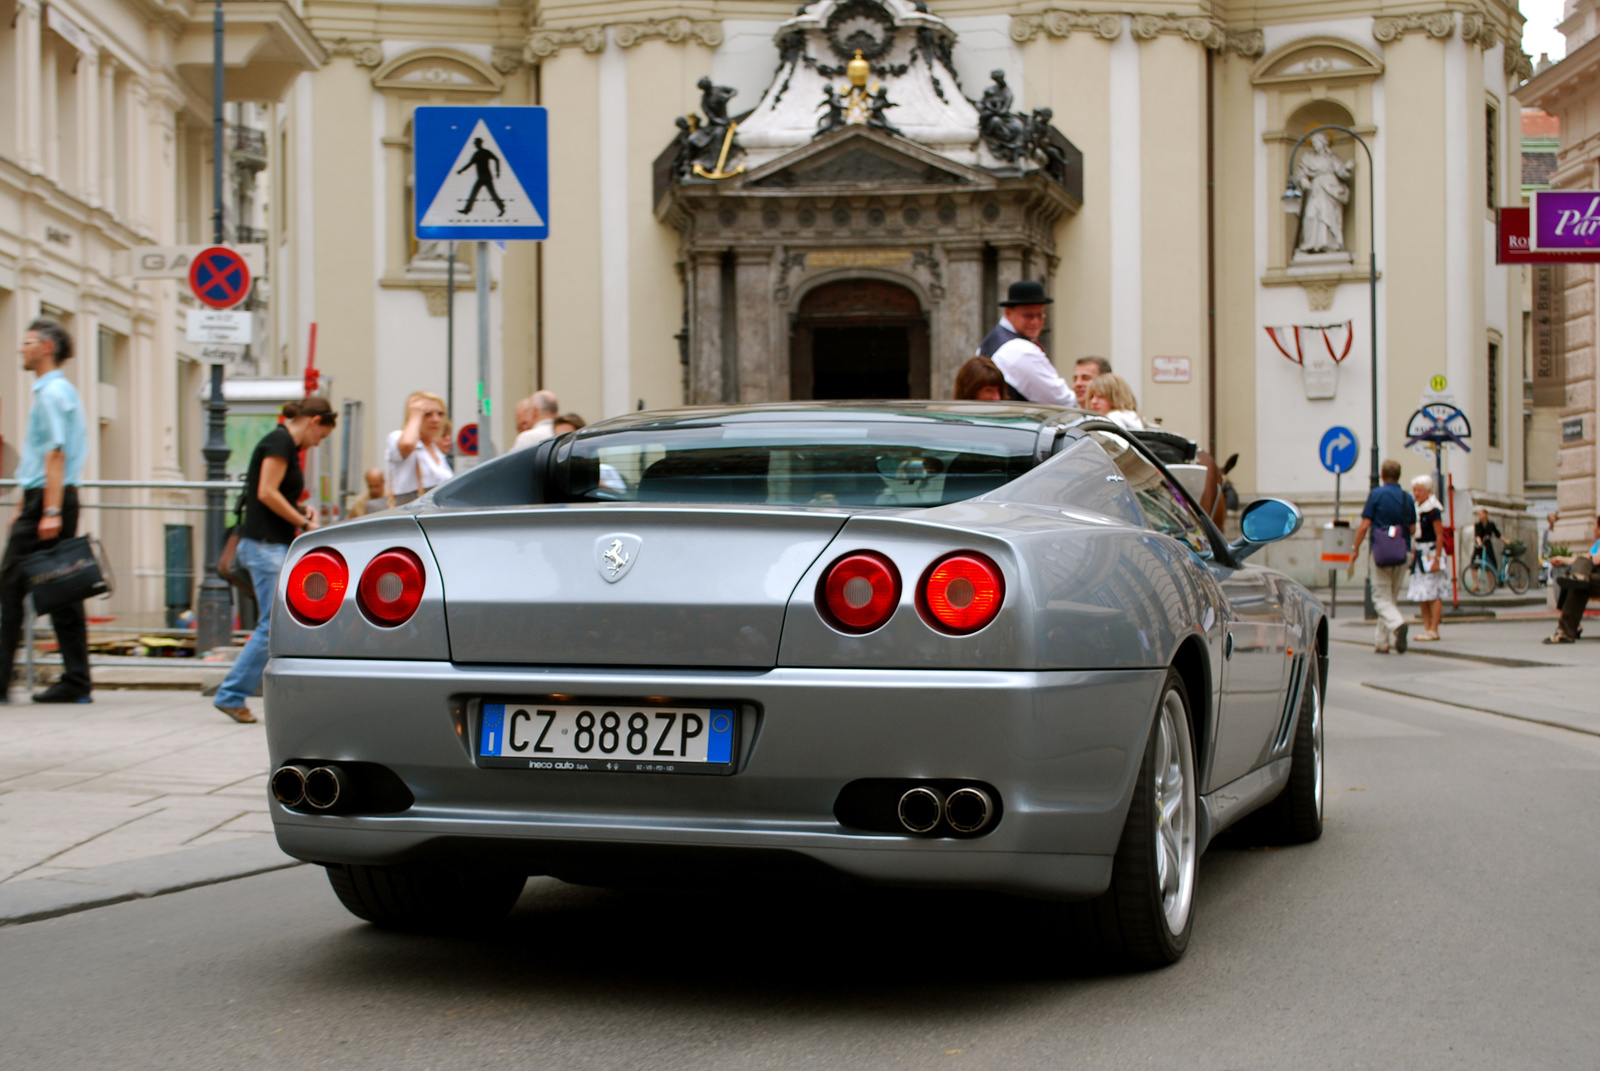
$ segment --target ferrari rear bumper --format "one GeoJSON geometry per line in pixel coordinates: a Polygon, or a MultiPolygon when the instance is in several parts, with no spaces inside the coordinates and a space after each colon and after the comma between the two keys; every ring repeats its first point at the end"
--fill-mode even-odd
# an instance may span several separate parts
{"type": "Polygon", "coordinates": [[[563,669],[344,659],[275,658],[266,676],[267,731],[273,768],[288,760],[380,763],[402,779],[416,801],[408,810],[388,815],[302,814],[271,804],[279,844],[291,855],[315,862],[394,864],[420,860],[503,865],[535,873],[636,875],[667,869],[739,870],[794,863],[887,884],[980,888],[1059,898],[1092,895],[1105,888],[1164,673],[1158,670],[1032,672],[781,669],[758,671],[563,669]],[[553,696],[619,701],[657,697],[736,706],[742,713],[735,771],[727,776],[483,769],[473,762],[474,711],[478,696],[553,696]],[[961,840],[852,830],[834,816],[834,804],[846,784],[868,778],[969,779],[991,785],[1001,796],[1002,819],[983,835],[961,840]]]}

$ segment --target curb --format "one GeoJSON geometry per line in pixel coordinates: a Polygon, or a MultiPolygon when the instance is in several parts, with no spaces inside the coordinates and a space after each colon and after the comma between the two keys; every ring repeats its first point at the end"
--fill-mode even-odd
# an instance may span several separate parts
{"type": "Polygon", "coordinates": [[[302,865],[303,861],[284,855],[271,834],[258,834],[248,838],[78,871],[72,875],[0,883],[0,927],[34,922],[137,899],[144,899],[302,865]]]}
{"type": "Polygon", "coordinates": [[[1569,722],[1514,713],[1501,709],[1472,704],[1428,694],[1421,690],[1408,690],[1401,687],[1364,681],[1361,686],[1383,692],[1486,714],[1591,736],[1600,737],[1600,731],[1575,725],[1569,722]]]}

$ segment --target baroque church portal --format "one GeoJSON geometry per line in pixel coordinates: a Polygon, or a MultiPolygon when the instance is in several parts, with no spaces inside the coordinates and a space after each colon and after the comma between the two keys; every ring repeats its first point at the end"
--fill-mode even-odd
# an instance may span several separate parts
{"type": "Polygon", "coordinates": [[[1050,109],[1017,112],[1003,71],[996,71],[978,103],[965,97],[950,58],[956,36],[945,22],[911,0],[819,0],[778,27],[780,66],[757,107],[735,118],[726,113],[732,90],[702,78],[701,112],[679,120],[679,135],[656,162],[655,211],[680,232],[688,340],[688,399],[694,403],[848,397],[925,397],[943,393],[994,315],[997,294],[1022,277],[1051,283],[1057,263],[1056,228],[1082,204],[1082,154],[1052,125],[1050,109]]]}

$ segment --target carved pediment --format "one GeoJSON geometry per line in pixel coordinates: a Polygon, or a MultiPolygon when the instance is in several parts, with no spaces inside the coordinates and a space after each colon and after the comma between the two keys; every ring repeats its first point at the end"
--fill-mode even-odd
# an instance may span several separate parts
{"type": "Polygon", "coordinates": [[[762,188],[792,189],[867,185],[896,187],[917,186],[963,186],[982,179],[982,175],[917,147],[898,144],[886,135],[871,133],[859,127],[845,131],[766,164],[746,178],[746,185],[762,188]]]}
{"type": "Polygon", "coordinates": [[[490,66],[463,52],[446,48],[425,48],[401,55],[380,67],[372,76],[373,85],[381,90],[411,90],[446,91],[479,94],[497,94],[504,86],[504,78],[490,66]]]}
{"type": "Polygon", "coordinates": [[[1335,37],[1311,37],[1290,42],[1263,58],[1256,66],[1252,74],[1252,81],[1257,85],[1277,83],[1356,78],[1374,78],[1383,72],[1383,63],[1375,54],[1351,42],[1335,37]]]}

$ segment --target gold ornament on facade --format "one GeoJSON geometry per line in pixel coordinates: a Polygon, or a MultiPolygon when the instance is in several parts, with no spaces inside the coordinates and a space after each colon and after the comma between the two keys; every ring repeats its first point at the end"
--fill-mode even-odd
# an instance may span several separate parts
{"type": "Polygon", "coordinates": [[[713,170],[709,170],[698,164],[693,165],[692,173],[697,177],[713,180],[727,179],[743,173],[746,169],[742,163],[730,171],[724,170],[732,147],[738,123],[734,121],[729,123],[726,133],[723,139],[717,163],[713,170]]]}

